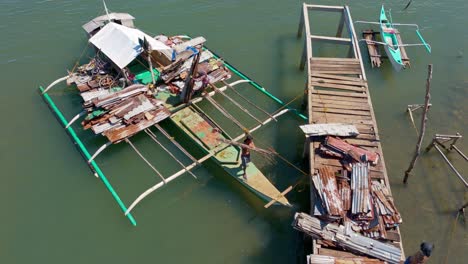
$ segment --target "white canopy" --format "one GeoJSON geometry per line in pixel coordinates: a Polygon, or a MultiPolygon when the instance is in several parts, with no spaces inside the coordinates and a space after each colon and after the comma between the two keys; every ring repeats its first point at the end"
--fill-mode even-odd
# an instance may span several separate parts
{"type": "Polygon", "coordinates": [[[131,62],[140,54],[143,52],[142,48],[139,43],[139,39],[143,39],[146,38],[152,50],[171,50],[171,48],[141,31],[137,29],[127,27],[111,22],[110,22],[91,38],[88,40],[100,50],[121,69],[128,65],[131,62]]]}

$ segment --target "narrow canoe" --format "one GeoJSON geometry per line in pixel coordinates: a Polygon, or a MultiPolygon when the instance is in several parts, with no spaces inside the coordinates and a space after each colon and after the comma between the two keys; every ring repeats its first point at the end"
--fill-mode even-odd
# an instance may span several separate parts
{"type": "Polygon", "coordinates": [[[398,71],[405,67],[402,60],[395,29],[394,29],[392,24],[387,18],[384,7],[382,4],[381,11],[379,21],[380,22],[381,32],[382,41],[385,43],[384,48],[391,63],[395,70],[398,71]]]}
{"type": "Polygon", "coordinates": [[[173,114],[170,118],[183,133],[187,135],[201,148],[208,153],[215,153],[213,159],[231,176],[244,186],[263,200],[269,202],[276,199],[275,204],[279,205],[290,206],[289,202],[281,193],[251,161],[247,167],[247,180],[244,180],[243,175],[244,172],[241,167],[241,150],[239,147],[227,144],[219,139],[231,139],[225,134],[206,116],[199,112],[193,107],[189,106],[173,114]]]}

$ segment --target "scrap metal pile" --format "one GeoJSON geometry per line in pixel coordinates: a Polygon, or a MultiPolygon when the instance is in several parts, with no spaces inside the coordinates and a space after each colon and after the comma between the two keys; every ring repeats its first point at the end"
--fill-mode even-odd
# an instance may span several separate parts
{"type": "Polygon", "coordinates": [[[67,81],[68,85],[75,84],[83,100],[83,109],[86,116],[82,124],[85,129],[90,129],[96,134],[101,134],[105,136],[113,143],[117,143],[153,125],[170,116],[174,107],[185,102],[182,95],[190,87],[190,96],[202,92],[204,88],[219,81],[229,79],[231,75],[221,60],[216,58],[210,51],[203,49],[204,37],[190,39],[181,36],[169,37],[162,35],[154,37],[150,42],[165,47],[158,50],[145,49],[143,42],[147,42],[145,34],[135,29],[111,23],[100,31],[109,31],[102,37],[98,31],[90,40],[98,49],[95,57],[88,63],[78,67],[76,71],[71,73],[67,81]],[[120,35],[128,37],[129,46],[131,51],[138,50],[135,54],[122,54],[115,51],[112,45],[107,45],[106,41],[110,43],[120,36],[112,36],[117,30],[120,35]],[[138,39],[141,45],[131,41],[136,33],[141,34],[145,39],[138,39]],[[113,27],[111,32],[106,27],[113,27]],[[165,92],[165,97],[159,94],[165,92]],[[154,67],[153,72],[149,70],[154,67]],[[109,40],[103,39],[106,36],[109,40]]]}
{"type": "Polygon", "coordinates": [[[379,154],[354,146],[337,137],[328,136],[320,146],[318,150],[321,154],[328,157],[339,158],[343,166],[342,170],[329,166],[322,166],[317,168],[317,173],[312,176],[312,180],[318,197],[314,206],[314,215],[326,221],[341,223],[349,223],[353,230],[360,233],[364,236],[381,239],[388,239],[386,231],[395,227],[402,223],[402,219],[396,208],[385,184],[380,179],[374,180],[370,178],[370,172],[371,166],[377,165],[379,161],[379,154]]]}
{"type": "MultiPolygon", "coordinates": [[[[325,241],[331,246],[338,246],[353,252],[363,254],[394,264],[400,263],[401,255],[402,254],[401,249],[392,245],[375,240],[364,236],[353,230],[352,225],[348,222],[344,225],[340,225],[333,223],[328,223],[317,218],[304,213],[296,213],[294,218],[293,227],[315,238],[325,241]]],[[[317,257],[313,257],[315,261],[310,263],[342,263],[340,262],[335,262],[335,259],[328,259],[317,254],[317,257]]],[[[360,262],[355,262],[351,259],[347,259],[345,263],[373,263],[360,260],[356,257],[360,262]]]]}

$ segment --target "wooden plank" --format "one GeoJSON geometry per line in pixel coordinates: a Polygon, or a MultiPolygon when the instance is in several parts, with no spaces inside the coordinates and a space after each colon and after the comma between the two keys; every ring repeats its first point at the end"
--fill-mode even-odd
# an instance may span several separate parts
{"type": "Polygon", "coordinates": [[[355,75],[361,74],[361,70],[311,70],[312,73],[323,74],[357,74],[355,75]]]}
{"type": "MultiPolygon", "coordinates": [[[[309,9],[321,11],[341,11],[345,8],[342,6],[335,6],[321,5],[317,5],[305,4],[304,2],[304,6],[308,8],[309,9]]],[[[308,21],[308,20],[309,19],[305,20],[308,21]]]]}
{"type": "Polygon", "coordinates": [[[376,41],[375,36],[375,32],[372,30],[364,30],[363,33],[363,37],[367,40],[366,42],[368,50],[369,56],[372,68],[376,67],[380,67],[382,62],[380,57],[381,57],[379,53],[379,47],[373,42],[376,41]]]}
{"type": "Polygon", "coordinates": [[[338,69],[347,70],[360,70],[360,65],[358,64],[321,64],[313,63],[315,64],[311,64],[311,69],[315,69],[332,70],[338,69]]]}
{"type": "Polygon", "coordinates": [[[320,255],[323,255],[335,257],[342,257],[353,258],[357,258],[361,256],[359,256],[354,254],[346,251],[335,250],[327,248],[323,248],[323,247],[318,250],[318,251],[320,255]]]}
{"type": "Polygon", "coordinates": [[[357,81],[336,80],[335,79],[325,78],[320,78],[312,77],[309,79],[313,82],[324,83],[331,83],[336,84],[349,85],[363,87],[367,87],[367,83],[361,80],[357,81]]]}
{"type": "Polygon", "coordinates": [[[335,119],[347,119],[358,120],[358,121],[362,120],[373,121],[371,116],[369,115],[359,115],[349,114],[345,111],[342,111],[342,113],[334,113],[326,112],[314,111],[313,114],[314,116],[319,118],[322,117],[330,118],[335,119]]]}
{"type": "Polygon", "coordinates": [[[312,97],[311,100],[315,102],[322,102],[322,101],[327,103],[347,105],[347,104],[352,105],[359,104],[369,106],[367,103],[368,102],[366,98],[348,97],[344,97],[337,95],[314,94],[312,94],[312,93],[315,89],[311,91],[312,97]]]}
{"type": "MultiPolygon", "coordinates": [[[[327,166],[342,167],[342,164],[341,164],[339,159],[335,159],[326,157],[325,156],[315,155],[314,160],[316,164],[320,164],[323,166],[327,166]]],[[[381,172],[382,168],[382,166],[380,162],[375,166],[371,166],[370,168],[370,172],[371,171],[381,172]]],[[[317,169],[320,166],[316,166],[317,169]]]]}
{"type": "Polygon", "coordinates": [[[350,115],[365,116],[371,117],[370,116],[370,112],[368,111],[353,110],[345,109],[341,109],[322,107],[314,107],[313,110],[314,114],[316,112],[330,113],[334,113],[350,115]]]}
{"type": "Polygon", "coordinates": [[[360,93],[356,92],[357,93],[349,92],[343,92],[327,91],[323,91],[313,90],[312,92],[313,94],[322,95],[333,95],[341,97],[349,97],[366,98],[368,94],[364,93],[360,93]]]}
{"type": "Polygon", "coordinates": [[[366,89],[362,87],[360,87],[345,85],[335,84],[327,83],[311,82],[310,84],[315,87],[331,88],[335,89],[353,91],[358,91],[356,92],[366,91],[366,89]]]}
{"type": "Polygon", "coordinates": [[[364,134],[360,134],[355,137],[357,139],[365,139],[373,141],[379,141],[379,140],[375,134],[366,134],[362,133],[364,134]]]}
{"type": "Polygon", "coordinates": [[[401,38],[400,33],[399,31],[395,29],[396,32],[395,36],[396,34],[397,41],[400,46],[400,51],[402,60],[405,65],[406,66],[410,66],[410,60],[408,56],[407,55],[405,47],[400,45],[403,45],[402,39],[401,38]]]}
{"type": "Polygon", "coordinates": [[[370,111],[370,110],[369,106],[365,105],[353,104],[348,104],[345,101],[344,104],[339,104],[337,103],[342,103],[344,102],[331,103],[325,103],[322,101],[312,101],[312,104],[313,108],[317,108],[315,107],[321,108],[340,109],[357,110],[366,111],[370,111]]]}
{"type": "Polygon", "coordinates": [[[377,149],[379,141],[375,141],[364,139],[359,139],[349,138],[344,139],[349,143],[354,145],[359,146],[376,147],[377,149]]]}
{"type": "MultiPolygon", "coordinates": [[[[321,117],[315,116],[315,112],[312,118],[312,119],[313,124],[314,123],[340,123],[359,124],[364,124],[371,125],[373,124],[372,120],[367,120],[357,119],[347,118],[343,117],[339,118],[328,116],[319,116],[321,117]]],[[[348,116],[351,117],[353,116],[348,116]]]]}
{"type": "Polygon", "coordinates": [[[311,58],[311,63],[312,61],[319,62],[340,62],[351,63],[355,63],[359,64],[360,63],[358,59],[352,58],[345,58],[327,57],[315,57],[311,58]]]}
{"type": "Polygon", "coordinates": [[[367,82],[367,81],[361,78],[357,77],[344,76],[340,75],[326,74],[312,74],[311,76],[313,77],[324,78],[340,80],[346,80],[359,82],[362,81],[367,82]]]}
{"type": "Polygon", "coordinates": [[[333,43],[342,44],[342,43],[349,44],[351,43],[351,39],[350,38],[332,37],[325,36],[311,35],[310,37],[311,39],[325,42],[329,42],[333,43]]]}

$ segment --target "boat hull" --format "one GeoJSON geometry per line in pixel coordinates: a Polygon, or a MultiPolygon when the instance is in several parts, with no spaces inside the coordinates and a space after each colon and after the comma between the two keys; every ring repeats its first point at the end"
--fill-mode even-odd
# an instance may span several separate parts
{"type": "Polygon", "coordinates": [[[384,6],[382,5],[379,19],[382,41],[385,43],[384,48],[388,58],[390,61],[393,67],[396,71],[401,71],[401,69],[405,68],[402,59],[398,41],[396,35],[396,31],[393,27],[392,23],[387,18],[385,13],[384,6]]]}
{"type": "Polygon", "coordinates": [[[401,54],[399,57],[400,62],[397,61],[398,56],[395,56],[392,49],[389,46],[385,45],[384,48],[388,58],[391,63],[393,67],[397,72],[401,71],[401,70],[406,67],[401,63],[401,54]]]}
{"type": "Polygon", "coordinates": [[[207,154],[215,153],[212,158],[217,164],[239,183],[265,202],[275,201],[274,205],[291,206],[288,200],[276,188],[256,166],[253,162],[249,163],[246,170],[248,180],[244,180],[244,171],[241,167],[240,155],[242,150],[239,147],[224,143],[218,139],[231,140],[228,136],[222,132],[216,124],[206,116],[189,106],[175,113],[171,116],[170,120],[201,149],[207,154]]]}

